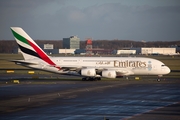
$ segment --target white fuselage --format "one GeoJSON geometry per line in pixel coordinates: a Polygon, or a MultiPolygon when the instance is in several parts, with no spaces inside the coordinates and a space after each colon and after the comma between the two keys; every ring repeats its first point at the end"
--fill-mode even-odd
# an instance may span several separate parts
{"type": "Polygon", "coordinates": [[[82,68],[88,69],[92,69],[104,71],[105,70],[111,71],[115,71],[116,72],[118,76],[131,75],[164,75],[169,73],[170,71],[171,70],[160,61],[155,59],[148,58],[134,57],[51,57],[51,61],[52,59],[55,64],[56,62],[56,67],[53,66],[48,65],[47,63],[39,59],[35,60],[34,58],[33,62],[37,63],[39,65],[28,65],[28,67],[37,68],[35,69],[40,69],[52,72],[59,73],[66,73],[68,74],[73,73],[69,71],[74,68],[79,69],[84,69],[82,68]],[[55,67],[65,68],[69,68],[69,70],[65,71],[60,69],[59,71],[57,68],[55,67]]]}

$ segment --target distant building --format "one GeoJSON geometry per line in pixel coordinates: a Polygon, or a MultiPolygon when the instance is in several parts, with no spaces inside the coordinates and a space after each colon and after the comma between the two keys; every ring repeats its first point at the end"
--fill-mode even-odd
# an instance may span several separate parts
{"type": "Polygon", "coordinates": [[[132,54],[136,54],[136,50],[118,50],[117,49],[116,54],[130,54],[131,55],[132,54]]]}
{"type": "Polygon", "coordinates": [[[44,49],[54,49],[54,45],[52,44],[44,44],[43,50],[44,49]]]}
{"type": "Polygon", "coordinates": [[[17,54],[21,53],[21,51],[19,47],[14,49],[13,48],[13,53],[19,53],[17,54]]]}
{"type": "Polygon", "coordinates": [[[132,50],[136,50],[136,54],[141,54],[141,47],[133,47],[129,49],[132,50]]]}
{"type": "Polygon", "coordinates": [[[44,52],[48,54],[59,54],[59,49],[43,49],[44,52]]]}
{"type": "Polygon", "coordinates": [[[42,49],[43,49],[45,53],[50,54],[57,54],[58,53],[57,50],[54,49],[54,45],[52,44],[44,44],[42,49]]]}
{"type": "Polygon", "coordinates": [[[176,53],[180,53],[180,46],[176,45],[172,45],[171,48],[176,48],[176,53]]]}
{"type": "Polygon", "coordinates": [[[59,53],[62,54],[75,54],[75,50],[77,49],[59,49],[59,53]]]}
{"type": "Polygon", "coordinates": [[[169,54],[175,54],[176,52],[176,48],[141,48],[141,54],[158,54],[169,55],[167,54],[171,55],[169,54]]]}
{"type": "Polygon", "coordinates": [[[76,36],[70,36],[70,38],[63,38],[63,48],[66,49],[79,49],[80,47],[80,38],[79,38],[76,36]]]}
{"type": "Polygon", "coordinates": [[[84,54],[85,55],[86,54],[86,50],[84,49],[76,49],[74,53],[77,54],[84,54]]]}

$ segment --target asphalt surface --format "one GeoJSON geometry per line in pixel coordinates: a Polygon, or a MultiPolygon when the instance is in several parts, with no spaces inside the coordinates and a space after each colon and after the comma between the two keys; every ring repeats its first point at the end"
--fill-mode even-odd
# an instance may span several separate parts
{"type": "Polygon", "coordinates": [[[133,80],[105,81],[58,81],[54,80],[50,82],[45,80],[30,80],[24,81],[20,84],[7,84],[0,85],[0,120],[6,120],[13,119],[20,120],[43,119],[47,120],[51,119],[58,120],[56,119],[67,120],[78,120],[82,119],[91,120],[104,120],[105,118],[111,120],[121,120],[125,119],[136,120],[142,119],[151,120],[157,120],[161,119],[166,120],[180,120],[180,79],[168,79],[163,81],[159,82],[151,80],[141,80],[137,81],[133,80]]]}

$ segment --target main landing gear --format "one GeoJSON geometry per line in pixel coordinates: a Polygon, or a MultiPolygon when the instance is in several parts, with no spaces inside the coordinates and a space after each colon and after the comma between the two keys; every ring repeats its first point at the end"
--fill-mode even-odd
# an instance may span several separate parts
{"type": "Polygon", "coordinates": [[[86,77],[82,78],[82,81],[92,81],[101,80],[101,77],[86,77]]]}

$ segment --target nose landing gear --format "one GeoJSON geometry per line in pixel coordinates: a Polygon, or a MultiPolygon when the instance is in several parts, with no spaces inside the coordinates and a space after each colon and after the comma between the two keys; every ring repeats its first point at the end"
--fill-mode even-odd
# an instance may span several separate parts
{"type": "Polygon", "coordinates": [[[157,81],[160,82],[162,80],[160,78],[164,75],[158,75],[157,81]]]}

